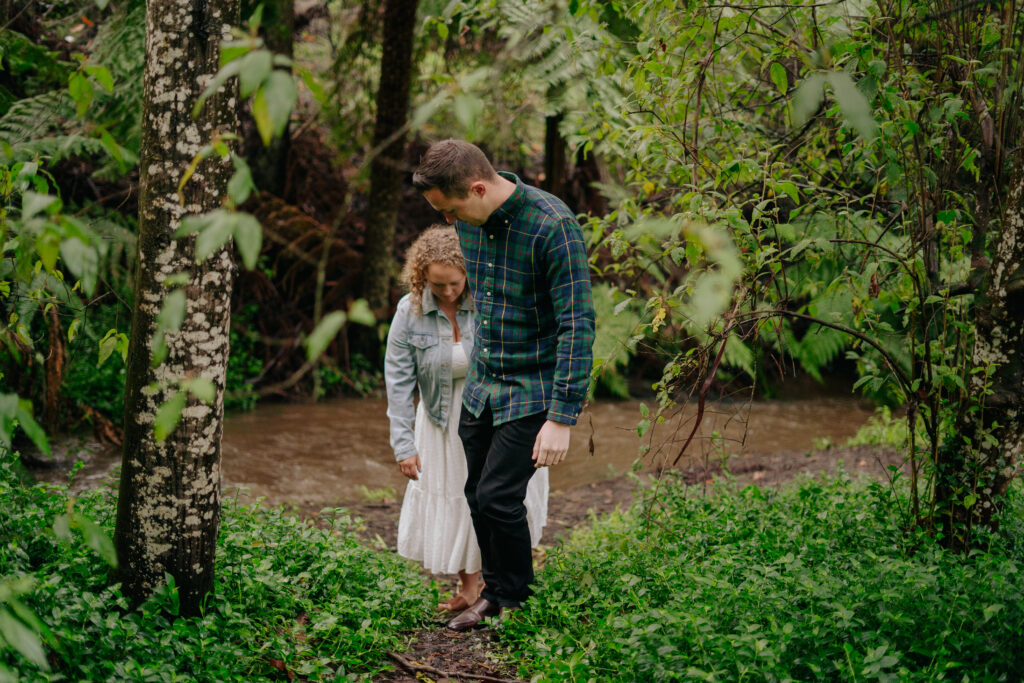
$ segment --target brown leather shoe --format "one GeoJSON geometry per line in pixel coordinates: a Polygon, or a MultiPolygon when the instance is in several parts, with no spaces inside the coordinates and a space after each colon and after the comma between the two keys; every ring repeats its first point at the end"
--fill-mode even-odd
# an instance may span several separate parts
{"type": "Polygon", "coordinates": [[[470,607],[447,623],[447,628],[456,631],[465,631],[480,625],[485,618],[497,615],[500,611],[499,605],[481,597],[470,607]]]}

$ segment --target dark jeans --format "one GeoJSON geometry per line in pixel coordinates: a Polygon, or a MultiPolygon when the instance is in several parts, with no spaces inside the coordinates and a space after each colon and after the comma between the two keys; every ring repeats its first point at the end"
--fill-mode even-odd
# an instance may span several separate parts
{"type": "Polygon", "coordinates": [[[546,418],[546,414],[540,413],[495,426],[489,403],[478,418],[462,407],[459,429],[467,460],[468,474],[465,491],[482,556],[482,577],[486,585],[481,595],[488,600],[505,607],[518,607],[531,593],[530,586],[534,578],[530,535],[524,501],[528,483],[535,470],[532,455],[535,439],[546,418]]]}

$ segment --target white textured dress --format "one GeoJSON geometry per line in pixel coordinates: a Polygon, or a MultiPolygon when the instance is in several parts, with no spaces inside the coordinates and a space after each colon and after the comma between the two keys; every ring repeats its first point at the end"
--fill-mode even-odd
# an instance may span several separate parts
{"type": "MultiPolygon", "coordinates": [[[[450,413],[447,429],[442,430],[434,425],[427,415],[422,402],[417,406],[414,430],[415,443],[421,466],[420,479],[408,481],[400,516],[397,545],[399,555],[419,562],[432,573],[454,574],[460,571],[471,573],[481,570],[481,556],[464,492],[467,475],[467,466],[462,443],[458,435],[458,418],[461,412],[462,396],[468,361],[460,341],[452,346],[452,376],[453,382],[450,413]]],[[[532,545],[538,545],[546,521],[549,486],[548,468],[539,468],[530,480],[525,501],[532,545]]]]}

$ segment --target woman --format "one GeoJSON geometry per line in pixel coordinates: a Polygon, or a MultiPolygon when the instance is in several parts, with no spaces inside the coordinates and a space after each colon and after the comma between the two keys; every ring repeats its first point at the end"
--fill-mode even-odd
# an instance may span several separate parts
{"type": "MultiPolygon", "coordinates": [[[[398,554],[422,563],[429,572],[460,575],[459,593],[438,607],[451,611],[462,610],[475,602],[482,588],[480,578],[481,558],[464,491],[468,470],[458,428],[464,379],[472,353],[474,318],[473,304],[466,286],[466,272],[455,229],[444,224],[429,227],[409,248],[401,277],[410,291],[400,301],[388,335],[385,370],[391,443],[400,471],[409,479],[399,521],[398,554]],[[414,410],[413,393],[418,385],[420,401],[414,410]]],[[[548,470],[541,467],[532,478],[525,498],[533,546],[537,545],[547,516],[548,470]]]]}

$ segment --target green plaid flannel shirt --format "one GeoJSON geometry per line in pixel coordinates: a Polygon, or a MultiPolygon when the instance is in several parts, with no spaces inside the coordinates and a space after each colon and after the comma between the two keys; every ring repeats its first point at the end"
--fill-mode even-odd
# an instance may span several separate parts
{"type": "Polygon", "coordinates": [[[522,182],[516,175],[502,172],[503,176],[516,184],[515,192],[479,228],[457,220],[455,224],[467,267],[467,276],[477,310],[474,347],[462,403],[478,417],[489,400],[496,425],[546,411],[547,419],[569,425],[575,424],[587,394],[595,330],[595,318],[586,250],[580,226],[567,205],[552,195],[522,182]]]}

